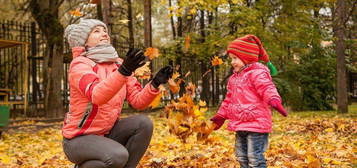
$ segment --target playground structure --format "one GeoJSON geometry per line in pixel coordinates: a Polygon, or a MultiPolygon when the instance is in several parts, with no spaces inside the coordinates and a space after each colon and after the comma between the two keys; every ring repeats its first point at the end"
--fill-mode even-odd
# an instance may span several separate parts
{"type": "Polygon", "coordinates": [[[2,78],[2,86],[9,86],[7,82],[14,81],[10,78],[18,77],[20,79],[15,82],[12,88],[0,88],[0,137],[2,130],[1,132],[2,127],[6,127],[9,122],[10,112],[10,108],[13,109],[18,105],[22,106],[23,111],[25,116],[27,112],[28,102],[27,96],[28,94],[28,78],[27,74],[28,65],[27,61],[28,53],[28,42],[23,42],[10,40],[6,40],[0,39],[0,50],[3,49],[10,48],[15,50],[16,55],[13,56],[16,58],[8,58],[2,59],[0,63],[1,65],[1,71],[5,74],[2,78]],[[20,99],[17,99],[16,95],[21,95],[20,99]],[[17,52],[21,52],[18,54],[17,52]]]}
{"type": "MultiPolygon", "coordinates": [[[[27,23],[0,20],[0,105],[7,106],[10,110],[11,117],[44,117],[44,76],[47,70],[42,66],[48,52],[46,44],[46,39],[38,27],[35,22],[27,23]]],[[[72,57],[69,48],[64,43],[64,59],[62,83],[62,89],[61,91],[63,103],[66,110],[68,110],[69,98],[69,88],[67,78],[67,74],[72,57]]],[[[113,41],[113,45],[117,50],[119,55],[125,55],[126,51],[129,47],[129,43],[117,41],[114,37],[113,41]]],[[[142,48],[141,46],[135,45],[137,47],[142,48]]]]}
{"type": "Polygon", "coordinates": [[[10,105],[8,106],[17,105],[22,105],[24,110],[25,115],[26,115],[28,104],[28,97],[27,99],[28,91],[28,63],[27,59],[28,55],[28,43],[19,41],[7,40],[0,39],[0,49],[13,48],[14,51],[15,49],[14,58],[6,58],[3,60],[1,60],[1,71],[5,72],[3,77],[2,86],[9,86],[9,82],[10,83],[14,81],[10,78],[16,77],[20,79],[14,83],[14,87],[10,88],[0,88],[0,94],[3,98],[0,101],[0,105],[10,105]],[[20,95],[20,97],[16,97],[16,95],[20,95]]]}

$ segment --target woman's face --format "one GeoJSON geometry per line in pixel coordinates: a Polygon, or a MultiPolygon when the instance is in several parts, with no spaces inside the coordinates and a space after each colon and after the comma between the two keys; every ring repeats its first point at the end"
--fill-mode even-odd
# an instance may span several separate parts
{"type": "Polygon", "coordinates": [[[234,72],[237,72],[245,65],[243,61],[238,57],[233,54],[229,53],[229,57],[231,60],[231,65],[233,68],[234,72]]]}
{"type": "Polygon", "coordinates": [[[89,36],[85,45],[89,47],[94,47],[98,45],[105,44],[110,44],[110,38],[108,34],[106,29],[102,26],[96,26],[91,32],[89,35],[89,36]]]}

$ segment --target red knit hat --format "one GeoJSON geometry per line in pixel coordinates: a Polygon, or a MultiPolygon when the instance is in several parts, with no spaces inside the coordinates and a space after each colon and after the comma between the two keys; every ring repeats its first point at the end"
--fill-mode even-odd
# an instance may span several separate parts
{"type": "Polygon", "coordinates": [[[261,60],[267,63],[269,62],[269,58],[258,37],[257,37],[253,35],[246,35],[244,36],[236,39],[229,44],[227,49],[227,53],[231,53],[238,57],[246,64],[254,63],[259,61],[257,60],[261,60]]]}

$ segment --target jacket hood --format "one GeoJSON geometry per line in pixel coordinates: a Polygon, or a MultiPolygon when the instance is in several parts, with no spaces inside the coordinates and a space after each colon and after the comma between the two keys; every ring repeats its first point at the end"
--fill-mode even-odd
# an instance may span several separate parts
{"type": "Polygon", "coordinates": [[[257,70],[258,69],[265,70],[269,72],[269,70],[264,64],[257,62],[247,65],[247,67],[242,71],[246,72],[249,71],[253,69],[257,70]]]}
{"type": "Polygon", "coordinates": [[[72,50],[72,54],[73,58],[75,58],[81,55],[81,53],[85,52],[85,48],[83,47],[73,47],[72,50]]]}

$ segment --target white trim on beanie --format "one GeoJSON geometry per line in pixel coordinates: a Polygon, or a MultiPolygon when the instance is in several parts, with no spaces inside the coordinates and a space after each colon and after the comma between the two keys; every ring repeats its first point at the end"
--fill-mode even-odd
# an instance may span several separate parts
{"type": "Polygon", "coordinates": [[[71,48],[79,46],[83,46],[83,48],[85,44],[89,35],[94,27],[98,26],[102,26],[107,30],[108,30],[106,25],[102,21],[95,19],[81,19],[79,23],[78,24],[74,24],[68,25],[66,29],[65,28],[64,36],[68,43],[70,47],[71,48]]]}

